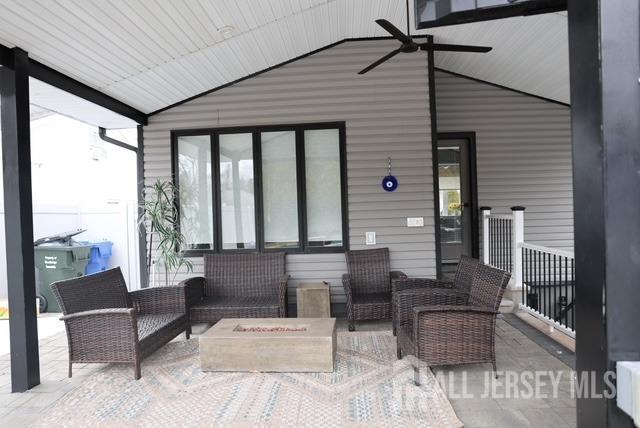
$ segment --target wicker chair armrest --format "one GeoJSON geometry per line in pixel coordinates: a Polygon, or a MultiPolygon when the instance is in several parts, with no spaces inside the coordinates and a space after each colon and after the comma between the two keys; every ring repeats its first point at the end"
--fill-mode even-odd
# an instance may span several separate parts
{"type": "Polygon", "coordinates": [[[137,316],[134,308],[108,308],[78,312],[62,316],[60,319],[65,322],[71,359],[77,361],[94,361],[131,362],[135,361],[135,356],[139,347],[138,341],[137,316]]]}
{"type": "Polygon", "coordinates": [[[419,306],[450,305],[457,306],[466,305],[468,298],[467,293],[456,290],[437,288],[409,289],[397,292],[394,296],[396,307],[397,324],[401,325],[412,322],[414,317],[413,308],[419,306]]]}
{"type": "Polygon", "coordinates": [[[347,297],[351,297],[352,295],[351,281],[351,277],[350,274],[343,274],[342,277],[342,282],[345,293],[347,297]]]}
{"type": "Polygon", "coordinates": [[[400,301],[405,300],[410,296],[409,300],[412,302],[413,306],[422,306],[445,305],[457,306],[466,305],[468,300],[469,292],[460,290],[434,287],[435,288],[414,288],[402,290],[396,293],[400,301]],[[416,302],[421,302],[423,303],[416,304],[416,302]]]}
{"type": "Polygon", "coordinates": [[[129,293],[133,303],[134,307],[138,313],[147,314],[187,313],[186,292],[185,293],[186,285],[182,284],[177,286],[168,286],[156,287],[138,290],[129,293]]]}
{"type": "Polygon", "coordinates": [[[178,285],[178,287],[184,287],[185,297],[187,307],[190,307],[204,299],[204,291],[206,280],[204,277],[192,277],[182,281],[178,285]]]}
{"type": "Polygon", "coordinates": [[[468,313],[474,313],[495,315],[499,312],[489,307],[472,306],[468,305],[437,305],[435,306],[419,306],[413,307],[413,311],[416,315],[420,314],[437,313],[447,312],[454,313],[459,313],[463,312],[468,313]]]}
{"type": "Polygon", "coordinates": [[[66,321],[71,321],[77,319],[87,319],[93,317],[101,317],[103,316],[117,318],[122,318],[122,316],[131,317],[135,318],[134,315],[135,312],[133,308],[106,308],[104,309],[98,309],[79,312],[74,313],[61,316],[59,320],[66,321]]]}
{"type": "Polygon", "coordinates": [[[342,275],[342,282],[345,293],[347,308],[348,316],[351,316],[353,305],[353,297],[351,283],[351,277],[348,273],[342,275]]]}
{"type": "Polygon", "coordinates": [[[408,278],[408,277],[404,272],[400,271],[391,271],[390,273],[390,277],[392,281],[403,280],[408,278]]]}
{"type": "Polygon", "coordinates": [[[278,283],[278,300],[280,307],[281,313],[283,317],[286,317],[287,301],[287,294],[289,275],[287,274],[283,274],[280,279],[278,283]]]}
{"type": "Polygon", "coordinates": [[[394,281],[392,283],[395,292],[410,289],[419,289],[442,288],[450,289],[453,285],[452,281],[434,279],[430,278],[407,278],[394,281]]]}

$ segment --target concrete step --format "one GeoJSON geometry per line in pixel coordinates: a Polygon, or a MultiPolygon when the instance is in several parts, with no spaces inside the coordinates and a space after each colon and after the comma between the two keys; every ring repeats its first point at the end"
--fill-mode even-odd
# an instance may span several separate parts
{"type": "Polygon", "coordinates": [[[515,312],[516,308],[516,304],[511,300],[506,298],[503,298],[500,305],[499,310],[502,313],[511,313],[515,312]]]}

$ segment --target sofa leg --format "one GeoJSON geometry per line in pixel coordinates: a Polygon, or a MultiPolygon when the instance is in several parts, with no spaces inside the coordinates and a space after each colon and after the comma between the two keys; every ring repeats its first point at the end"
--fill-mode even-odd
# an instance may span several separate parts
{"type": "Polygon", "coordinates": [[[355,323],[353,321],[349,321],[348,330],[351,332],[355,331],[355,323]]]}
{"type": "Polygon", "coordinates": [[[397,359],[402,359],[402,351],[400,346],[398,344],[397,349],[397,359]]]}
{"type": "Polygon", "coordinates": [[[494,374],[496,379],[498,379],[498,375],[496,362],[494,361],[492,362],[494,374]]]}
{"type": "Polygon", "coordinates": [[[185,331],[186,340],[189,340],[192,333],[190,325],[185,331]]]}
{"type": "Polygon", "coordinates": [[[68,367],[68,377],[71,378],[72,378],[72,364],[71,360],[69,360],[68,367]]]}

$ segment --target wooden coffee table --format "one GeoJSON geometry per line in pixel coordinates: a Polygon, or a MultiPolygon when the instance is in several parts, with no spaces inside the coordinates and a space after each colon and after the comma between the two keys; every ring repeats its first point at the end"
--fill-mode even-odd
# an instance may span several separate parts
{"type": "Polygon", "coordinates": [[[335,318],[252,318],[247,319],[223,319],[199,337],[201,367],[203,371],[247,371],[270,372],[333,372],[336,349],[336,333],[335,318]]]}

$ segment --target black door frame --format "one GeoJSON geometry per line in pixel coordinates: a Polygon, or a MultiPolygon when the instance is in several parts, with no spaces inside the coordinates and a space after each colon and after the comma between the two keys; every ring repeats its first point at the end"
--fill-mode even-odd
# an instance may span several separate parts
{"type": "MultiPolygon", "coordinates": [[[[437,134],[436,149],[440,140],[464,140],[468,141],[469,162],[469,181],[471,220],[471,257],[475,258],[479,258],[479,219],[477,187],[477,166],[476,143],[476,136],[475,132],[442,132],[437,134]]],[[[440,230],[440,218],[439,212],[435,219],[437,230],[440,230]]],[[[434,185],[438,185],[439,181],[438,177],[434,177],[434,185]]],[[[437,150],[436,151],[436,157],[434,160],[435,165],[438,165],[437,150]]],[[[438,168],[434,168],[434,174],[438,174],[438,168]]],[[[442,242],[438,242],[438,247],[442,242]]],[[[439,188],[434,190],[438,192],[439,188]]],[[[439,247],[438,251],[441,251],[439,247]]]]}

